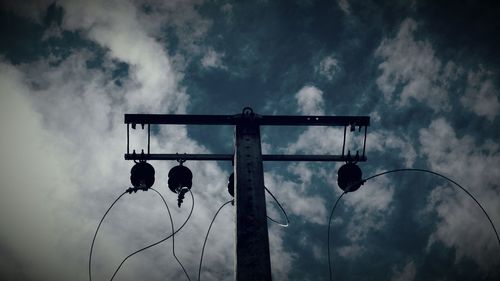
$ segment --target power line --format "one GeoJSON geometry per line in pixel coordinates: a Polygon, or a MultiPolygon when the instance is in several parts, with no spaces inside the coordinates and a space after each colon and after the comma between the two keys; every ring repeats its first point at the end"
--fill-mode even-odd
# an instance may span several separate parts
{"type": "Polygon", "coordinates": [[[191,280],[188,274],[183,265],[176,255],[175,252],[175,241],[174,237],[175,235],[174,224],[172,216],[169,208],[164,198],[156,189],[152,188],[149,188],[154,191],[160,196],[166,207],[168,212],[171,224],[172,230],[172,236],[171,234],[172,242],[172,249],[173,255],[176,260],[179,264],[183,270],[188,280],[191,281],[191,280]]]}
{"type": "Polygon", "coordinates": [[[331,220],[333,216],[334,211],[338,204],[340,200],[346,193],[347,192],[343,192],[338,198],[335,203],[332,209],[329,220],[328,226],[327,245],[328,256],[329,274],[329,279],[332,280],[332,270],[331,263],[330,244],[330,234],[331,220]]]}
{"type": "MultiPolygon", "coordinates": [[[[475,202],[481,209],[490,223],[493,230],[496,236],[499,246],[500,244],[500,238],[498,233],[490,217],[486,211],[483,207],[473,195],[466,189],[461,185],[455,181],[437,172],[425,169],[411,168],[405,168],[401,169],[397,169],[385,171],[374,175],[362,180],[350,185],[347,189],[348,190],[353,186],[367,181],[380,176],[391,173],[411,171],[418,172],[422,172],[432,174],[441,177],[457,186],[473,199],[475,202]]],[[[333,216],[334,211],[339,201],[346,192],[343,192],[339,197],[333,206],[329,220],[328,227],[328,263],[330,275],[330,280],[332,280],[332,269],[330,259],[331,259],[330,250],[330,232],[331,220],[333,216]]]]}
{"type": "MultiPolygon", "coordinates": [[[[163,239],[151,244],[136,251],[124,258],[115,271],[112,276],[110,280],[111,281],[113,280],[125,261],[134,255],[161,243],[172,237],[184,227],[191,217],[193,212],[194,206],[194,197],[191,191],[189,190],[192,200],[192,204],[190,212],[187,218],[181,226],[176,230],[172,229],[172,234],[163,239]]],[[[127,193],[131,193],[132,189],[128,189],[116,198],[106,211],[100,221],[97,227],[91,244],[89,256],[88,270],[89,276],[89,280],[92,281],[92,261],[93,247],[94,247],[97,234],[105,218],[115,204],[127,193]]],[[[174,221],[172,220],[170,211],[163,196],[156,189],[149,188],[157,193],[165,204],[171,220],[172,226],[174,221]]],[[[182,264],[178,259],[175,254],[175,250],[173,247],[173,254],[176,259],[180,264],[189,280],[189,277],[182,264]]]]}
{"type": "Polygon", "coordinates": [[[121,198],[128,192],[126,191],[125,191],[115,199],[113,203],[112,203],[104,214],[99,223],[94,234],[90,249],[89,260],[88,266],[89,280],[92,281],[92,271],[91,267],[92,261],[92,257],[93,249],[96,237],[102,223],[104,219],[112,208],[119,200],[121,198]]]}
{"type": "Polygon", "coordinates": [[[202,248],[199,266],[198,275],[198,281],[200,281],[201,272],[202,264],[204,253],[205,248],[211,228],[217,216],[223,207],[230,203],[234,202],[234,200],[230,200],[221,205],[215,214],[210,224],[206,235],[204,241],[202,248]]]}
{"type": "Polygon", "coordinates": [[[195,203],[193,194],[190,189],[189,191],[192,199],[192,205],[189,214],[187,218],[184,222],[176,231],[164,238],[156,242],[142,248],[132,253],[126,257],[124,258],[115,271],[110,281],[112,281],[122,266],[125,262],[127,260],[133,256],[143,251],[162,243],[167,240],[182,229],[190,219],[192,215],[195,203]]]}
{"type": "MultiPolygon", "coordinates": [[[[210,224],[206,235],[204,241],[202,248],[199,267],[198,276],[198,281],[200,281],[202,264],[203,260],[204,252],[208,238],[210,232],[213,224],[218,214],[224,206],[225,206],[230,203],[234,202],[234,200],[230,200],[221,205],[215,214],[210,224]]],[[[285,227],[289,226],[289,220],[286,212],[282,206],[276,198],[272,193],[266,186],[265,190],[270,194],[281,210],[285,216],[287,222],[286,225],[279,222],[275,220],[268,216],[267,218],[279,225],[285,227]]]]}

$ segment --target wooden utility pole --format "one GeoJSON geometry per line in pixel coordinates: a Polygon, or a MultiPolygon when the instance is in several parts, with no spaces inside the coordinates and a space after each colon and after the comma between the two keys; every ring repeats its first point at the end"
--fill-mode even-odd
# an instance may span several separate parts
{"type": "Polygon", "coordinates": [[[236,241],[235,280],[239,281],[262,280],[271,280],[271,270],[268,233],[266,211],[266,205],[263,172],[260,132],[259,126],[255,123],[254,116],[247,114],[242,117],[246,120],[235,127],[235,147],[234,162],[236,215],[236,241]]]}
{"type": "Polygon", "coordinates": [[[127,152],[124,156],[126,160],[218,160],[234,161],[236,215],[235,268],[235,281],[248,281],[252,280],[265,281],[271,280],[271,269],[268,232],[266,214],[266,207],[263,171],[263,161],[366,161],[365,150],[366,132],[371,119],[367,116],[263,116],[255,114],[250,108],[244,108],[241,114],[231,115],[179,115],[157,114],[125,114],[125,124],[127,124],[127,152]],[[151,154],[149,147],[150,132],[149,128],[151,124],[235,125],[235,145],[234,154],[151,154]],[[344,127],[344,137],[342,153],[337,155],[261,155],[260,125],[269,126],[291,126],[295,125],[310,126],[337,126],[344,127]],[[136,124],[148,125],[148,148],[146,154],[129,153],[129,125],[135,130],[136,124]],[[346,128],[351,127],[351,130],[364,128],[364,142],[362,152],[354,155],[345,152],[346,128]]]}

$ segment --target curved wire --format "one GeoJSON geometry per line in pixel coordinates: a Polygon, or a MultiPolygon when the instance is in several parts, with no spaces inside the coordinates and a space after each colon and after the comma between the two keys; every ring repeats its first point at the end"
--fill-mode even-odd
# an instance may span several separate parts
{"type": "Polygon", "coordinates": [[[490,217],[486,211],[476,198],[466,189],[461,185],[455,181],[439,173],[429,170],[425,169],[411,168],[406,168],[402,169],[398,169],[386,171],[372,176],[365,179],[364,181],[386,174],[397,172],[409,171],[413,171],[429,173],[440,177],[445,179],[454,184],[462,190],[470,197],[474,200],[474,201],[480,208],[490,223],[491,226],[496,236],[499,245],[500,247],[500,238],[495,226],[490,217]]]}
{"type": "Polygon", "coordinates": [[[336,208],[340,200],[346,193],[347,192],[343,192],[338,198],[335,203],[330,214],[328,226],[327,245],[328,256],[329,272],[330,280],[332,280],[332,270],[331,263],[330,244],[330,234],[331,222],[335,208],[336,208]]]}
{"type": "MultiPolygon", "coordinates": [[[[422,172],[432,174],[440,177],[452,183],[458,187],[474,200],[474,202],[478,205],[485,215],[489,222],[496,236],[499,246],[500,244],[500,238],[495,226],[490,217],[486,211],[473,195],[461,185],[455,181],[437,172],[425,169],[413,168],[403,168],[401,169],[395,169],[382,172],[366,178],[359,181],[350,185],[347,189],[348,191],[351,187],[360,183],[364,184],[363,183],[369,180],[386,174],[398,172],[413,171],[418,172],[422,172]]],[[[330,280],[332,280],[332,272],[330,260],[330,249],[329,244],[330,230],[330,226],[333,213],[337,204],[340,199],[346,192],[343,192],[339,198],[332,209],[329,221],[328,232],[328,261],[330,273],[330,280]]]]}
{"type": "Polygon", "coordinates": [[[172,240],[172,249],[173,255],[176,260],[179,264],[183,270],[188,280],[191,281],[191,280],[188,274],[183,265],[176,255],[175,250],[175,241],[174,237],[175,235],[174,224],[172,216],[169,208],[164,198],[161,194],[160,192],[153,188],[149,188],[154,191],[160,196],[164,203],[167,209],[169,216],[171,224],[172,230],[172,236],[171,234],[172,240]]]}
{"type": "Polygon", "coordinates": [[[187,218],[184,222],[176,231],[164,238],[156,242],[142,248],[132,253],[126,257],[124,258],[115,271],[113,275],[110,280],[111,281],[113,280],[120,269],[125,262],[126,261],[131,257],[141,252],[157,245],[167,240],[175,234],[177,233],[184,227],[191,217],[194,207],[194,197],[191,191],[192,190],[189,190],[191,195],[192,200],[192,204],[190,212],[187,218]]]}
{"type": "Polygon", "coordinates": [[[272,193],[266,186],[265,189],[268,193],[268,194],[272,196],[272,197],[279,207],[284,215],[286,219],[286,224],[283,224],[275,220],[268,216],[266,217],[270,220],[279,225],[283,227],[288,227],[290,222],[286,212],[282,206],[276,198],[272,193]]]}
{"type": "Polygon", "coordinates": [[[198,281],[200,281],[201,272],[203,257],[206,244],[212,226],[218,214],[224,206],[225,206],[230,203],[234,202],[234,200],[229,200],[219,207],[219,208],[215,214],[209,226],[203,245],[201,253],[200,261],[198,273],[198,281]]]}
{"type": "Polygon", "coordinates": [[[90,249],[89,260],[88,266],[89,280],[91,281],[92,279],[92,272],[91,266],[93,249],[95,242],[96,237],[102,223],[104,219],[112,208],[119,200],[120,198],[124,196],[127,192],[125,191],[115,199],[116,200],[112,203],[104,214],[99,223],[94,234],[90,249]]]}

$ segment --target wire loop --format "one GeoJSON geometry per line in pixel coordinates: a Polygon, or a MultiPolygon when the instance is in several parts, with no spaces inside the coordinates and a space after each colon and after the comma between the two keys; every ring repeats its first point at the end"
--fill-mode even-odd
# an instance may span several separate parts
{"type": "Polygon", "coordinates": [[[282,206],[276,198],[266,186],[265,188],[266,192],[270,195],[272,196],[272,197],[279,207],[284,215],[286,220],[286,224],[283,224],[279,222],[268,216],[266,217],[270,220],[279,225],[283,227],[288,227],[290,222],[286,212],[282,206]]]}

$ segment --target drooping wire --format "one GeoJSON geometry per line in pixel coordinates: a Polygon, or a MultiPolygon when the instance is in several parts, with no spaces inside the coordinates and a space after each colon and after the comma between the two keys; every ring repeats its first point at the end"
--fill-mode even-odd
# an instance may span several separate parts
{"type": "Polygon", "coordinates": [[[172,230],[172,236],[171,234],[172,242],[172,249],[173,255],[176,260],[179,264],[183,270],[188,280],[191,281],[191,280],[188,274],[183,265],[176,255],[175,250],[175,237],[174,239],[175,233],[174,224],[172,216],[169,208],[164,198],[161,194],[160,192],[153,188],[149,188],[154,191],[160,196],[164,203],[167,209],[169,216],[171,224],[172,230]]]}
{"type": "Polygon", "coordinates": [[[122,266],[125,262],[126,261],[133,256],[143,251],[162,243],[167,240],[175,234],[177,233],[184,227],[191,217],[194,209],[194,197],[191,191],[192,190],[189,190],[192,200],[192,205],[188,216],[181,226],[171,234],[164,238],[156,242],[142,248],[132,253],[123,259],[113,274],[112,278],[109,280],[112,281],[122,266]]]}
{"type": "MultiPolygon", "coordinates": [[[[466,189],[461,185],[455,181],[437,172],[425,169],[413,168],[403,168],[401,169],[397,169],[385,171],[366,178],[350,185],[347,189],[348,191],[351,187],[361,183],[363,183],[371,179],[387,174],[391,173],[411,171],[418,172],[422,172],[432,174],[440,177],[452,183],[458,187],[474,200],[474,202],[478,205],[485,215],[489,222],[496,236],[499,245],[500,247],[500,238],[495,226],[490,217],[486,211],[476,198],[466,189]]],[[[332,270],[330,260],[330,228],[332,216],[337,204],[340,199],[347,192],[343,192],[339,197],[333,207],[331,213],[329,220],[328,229],[328,262],[330,274],[330,281],[332,280],[332,270]]]]}
{"type": "MultiPolygon", "coordinates": [[[[218,214],[222,209],[224,206],[230,203],[234,202],[234,200],[232,200],[225,202],[217,211],[209,226],[203,245],[201,253],[200,260],[198,275],[198,281],[200,281],[201,275],[201,271],[204,253],[209,234],[212,226],[218,214]]],[[[265,187],[265,189],[278,205],[285,217],[287,222],[286,225],[279,222],[275,220],[268,216],[266,217],[270,220],[283,227],[288,227],[289,223],[289,219],[286,212],[282,206],[277,199],[267,187],[265,187]]]]}
{"type": "Polygon", "coordinates": [[[425,169],[411,168],[406,168],[402,169],[397,169],[384,172],[374,175],[365,179],[365,181],[366,181],[379,176],[390,173],[408,171],[412,171],[428,173],[438,176],[447,180],[455,185],[465,192],[468,196],[472,198],[477,205],[482,211],[488,220],[496,236],[499,245],[500,247],[500,237],[496,229],[494,224],[491,219],[489,215],[483,207],[475,197],[465,188],[461,185],[455,181],[439,173],[429,170],[425,169]]]}
{"type": "Polygon", "coordinates": [[[204,253],[205,248],[211,228],[217,216],[224,206],[225,206],[230,203],[234,202],[234,200],[230,200],[221,205],[215,214],[210,224],[206,235],[204,241],[202,248],[199,266],[198,275],[198,281],[200,281],[201,272],[202,264],[204,253]]]}
{"type": "Polygon", "coordinates": [[[109,207],[104,214],[99,223],[94,234],[90,249],[89,257],[88,270],[89,276],[89,280],[92,281],[92,266],[91,268],[92,262],[92,257],[93,249],[95,242],[96,237],[99,230],[104,219],[112,208],[119,200],[119,199],[123,197],[127,192],[125,191],[114,200],[114,201],[109,207]]]}
{"type": "Polygon", "coordinates": [[[286,212],[282,206],[276,198],[272,193],[266,186],[265,189],[271,197],[272,197],[279,207],[284,215],[286,219],[286,224],[283,224],[275,220],[268,216],[266,217],[270,220],[279,225],[283,227],[288,227],[290,222],[286,212]]]}
{"type": "Polygon", "coordinates": [[[331,263],[330,244],[330,236],[331,220],[333,216],[334,211],[338,204],[340,200],[346,193],[347,192],[343,192],[338,198],[335,203],[330,214],[328,226],[327,245],[328,258],[329,270],[329,279],[332,280],[332,270],[331,263]]]}

